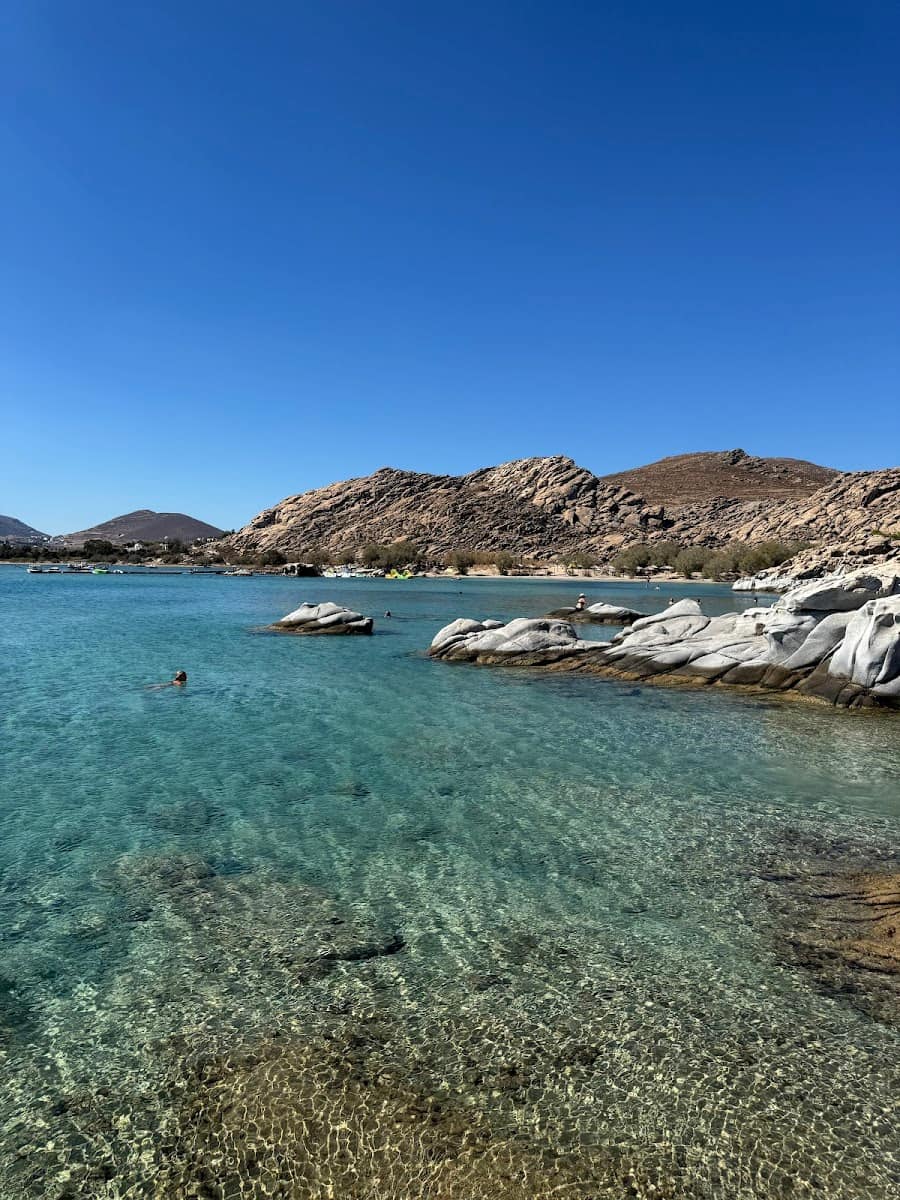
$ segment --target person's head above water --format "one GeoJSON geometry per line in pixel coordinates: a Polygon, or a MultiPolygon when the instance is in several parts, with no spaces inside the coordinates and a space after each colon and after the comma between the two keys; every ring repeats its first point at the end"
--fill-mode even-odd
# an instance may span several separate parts
{"type": "Polygon", "coordinates": [[[180,685],[186,684],[187,680],[187,673],[183,670],[177,670],[172,681],[173,684],[180,685]]]}

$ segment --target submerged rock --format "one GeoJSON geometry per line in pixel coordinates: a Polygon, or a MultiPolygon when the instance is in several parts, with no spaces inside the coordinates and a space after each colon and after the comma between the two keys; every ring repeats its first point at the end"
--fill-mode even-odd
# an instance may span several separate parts
{"type": "Polygon", "coordinates": [[[518,665],[530,665],[557,661],[583,651],[589,644],[580,640],[571,624],[565,621],[543,618],[534,619],[518,618],[506,624],[490,620],[482,622],[464,619],[458,620],[443,628],[434,638],[428,652],[430,656],[447,660],[488,663],[514,663],[518,665]]]}
{"type": "Polygon", "coordinates": [[[854,854],[843,851],[836,856],[822,855],[797,862],[776,862],[760,876],[766,895],[775,912],[780,914],[778,942],[789,963],[809,971],[822,989],[890,1025],[900,1025],[900,939],[896,936],[900,914],[900,863],[894,855],[882,862],[856,863],[854,854]]]}
{"type": "Polygon", "coordinates": [[[275,631],[296,634],[371,634],[373,630],[373,619],[345,607],[329,602],[317,604],[305,603],[268,628],[275,631]]]}

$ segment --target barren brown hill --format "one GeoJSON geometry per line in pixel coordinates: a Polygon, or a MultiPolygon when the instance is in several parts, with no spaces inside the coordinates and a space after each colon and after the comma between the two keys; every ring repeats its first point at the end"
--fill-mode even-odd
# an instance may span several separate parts
{"type": "Polygon", "coordinates": [[[694,453],[668,457],[647,465],[603,477],[604,482],[628,488],[641,495],[651,504],[684,505],[722,498],[745,500],[799,499],[808,496],[839,474],[836,470],[803,460],[750,456],[742,448],[727,451],[694,453]]]}
{"type": "Polygon", "coordinates": [[[257,516],[227,542],[240,551],[275,549],[298,557],[315,546],[350,557],[368,543],[410,539],[431,555],[442,555],[453,549],[501,550],[542,557],[646,535],[662,526],[662,513],[625,489],[606,483],[564,456],[520,460],[458,476],[441,476],[384,468],[372,474],[289,497],[257,516]]]}
{"type": "Polygon", "coordinates": [[[15,545],[25,545],[38,544],[48,539],[47,535],[17,519],[8,516],[0,515],[0,540],[15,545]]]}
{"type": "Polygon", "coordinates": [[[542,560],[582,551],[606,560],[622,545],[671,537],[689,545],[721,546],[736,540],[752,544],[775,538],[821,545],[840,540],[869,539],[872,530],[900,531],[900,469],[839,474],[827,471],[827,484],[811,493],[800,483],[801,495],[788,498],[763,494],[751,499],[727,496],[690,503],[663,505],[592,473],[564,456],[520,460],[458,476],[441,476],[384,468],[373,474],[291,496],[263,512],[225,542],[225,547],[246,553],[275,549],[300,560],[315,547],[341,557],[352,558],[368,543],[409,539],[434,558],[458,548],[481,551],[504,550],[542,560]]]}
{"type": "Polygon", "coordinates": [[[150,510],[139,510],[116,517],[88,529],[64,535],[66,543],[76,547],[91,539],[102,539],[120,545],[137,540],[153,542],[179,540],[187,544],[199,538],[213,538],[222,535],[220,529],[182,513],[161,513],[150,510]]]}

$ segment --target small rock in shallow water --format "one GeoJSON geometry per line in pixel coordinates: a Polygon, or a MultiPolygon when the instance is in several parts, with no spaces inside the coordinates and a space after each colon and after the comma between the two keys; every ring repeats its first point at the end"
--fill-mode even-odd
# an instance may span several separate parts
{"type": "Polygon", "coordinates": [[[318,604],[305,603],[268,628],[272,631],[305,635],[328,634],[371,634],[374,626],[373,620],[343,606],[329,602],[318,604]]]}

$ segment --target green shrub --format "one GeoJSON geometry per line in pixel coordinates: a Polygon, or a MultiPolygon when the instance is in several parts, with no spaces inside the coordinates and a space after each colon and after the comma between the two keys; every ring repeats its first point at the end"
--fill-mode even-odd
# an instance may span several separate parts
{"type": "Polygon", "coordinates": [[[477,556],[472,552],[460,549],[456,549],[448,553],[444,560],[445,566],[455,568],[460,575],[466,575],[469,569],[476,564],[477,556]]]}
{"type": "Polygon", "coordinates": [[[614,569],[624,574],[633,574],[638,570],[646,567],[654,561],[652,548],[646,544],[635,544],[618,552],[612,560],[612,565],[614,569]]]}
{"type": "Polygon", "coordinates": [[[368,543],[362,549],[360,556],[365,566],[378,567],[387,570],[396,569],[418,564],[421,558],[421,552],[417,546],[410,541],[402,540],[390,544],[368,543]]]}
{"type": "Polygon", "coordinates": [[[702,571],[710,551],[704,547],[686,547],[676,557],[673,566],[677,573],[689,579],[694,574],[702,571]]]}

